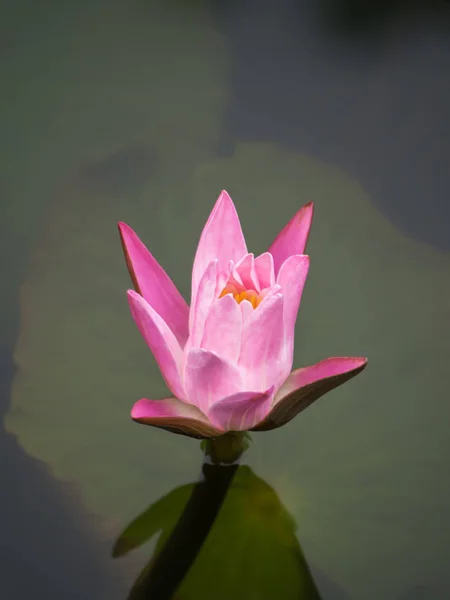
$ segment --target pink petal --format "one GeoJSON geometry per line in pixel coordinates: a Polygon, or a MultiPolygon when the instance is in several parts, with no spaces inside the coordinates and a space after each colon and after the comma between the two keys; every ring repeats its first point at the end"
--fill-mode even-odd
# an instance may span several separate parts
{"type": "Polygon", "coordinates": [[[190,336],[188,342],[188,348],[195,346],[200,346],[203,335],[204,328],[207,316],[211,306],[216,296],[216,289],[218,273],[218,260],[216,259],[209,264],[204,273],[201,279],[194,302],[191,306],[189,318],[190,324],[190,336]]]}
{"type": "Polygon", "coordinates": [[[248,252],[237,213],[233,203],[226,191],[222,191],[210,215],[201,235],[194,262],[192,278],[192,295],[193,299],[202,276],[209,263],[216,258],[219,262],[219,272],[226,270],[230,260],[237,262],[248,252]]]}
{"type": "Polygon", "coordinates": [[[200,439],[214,437],[223,434],[223,431],[214,427],[209,421],[206,416],[195,407],[184,403],[176,398],[172,397],[158,400],[141,399],[135,403],[132,409],[131,414],[132,419],[136,422],[161,428],[176,433],[200,439]]]}
{"type": "Polygon", "coordinates": [[[299,210],[278,235],[268,250],[273,255],[275,270],[276,275],[284,261],[290,256],[296,254],[304,254],[308,238],[313,215],[313,203],[308,203],[299,210]]]}
{"type": "Polygon", "coordinates": [[[230,270],[229,277],[226,284],[230,284],[235,286],[237,290],[241,291],[246,288],[245,287],[243,283],[240,275],[233,261],[230,261],[229,266],[230,270]]]}
{"type": "Polygon", "coordinates": [[[277,279],[277,284],[281,286],[282,293],[284,297],[284,322],[286,335],[286,339],[289,355],[292,359],[293,354],[295,330],[295,325],[302,295],[309,268],[309,257],[306,255],[293,255],[286,260],[281,267],[277,279]]]}
{"type": "Polygon", "coordinates": [[[255,258],[255,268],[261,289],[267,288],[273,286],[275,282],[275,275],[273,257],[269,252],[266,252],[255,258]]]}
{"type": "Polygon", "coordinates": [[[184,378],[187,396],[190,402],[196,405],[202,412],[206,414],[210,405],[227,396],[242,390],[242,380],[238,368],[235,366],[209,351],[199,348],[192,348],[188,353],[186,359],[185,374],[184,378]]]}
{"type": "Polygon", "coordinates": [[[129,226],[121,222],[118,226],[124,253],[129,273],[135,289],[146,300],[168,325],[181,345],[185,343],[188,336],[188,319],[189,307],[170,278],[134,232],[129,226]]]}
{"type": "Polygon", "coordinates": [[[242,300],[239,305],[241,311],[242,319],[243,324],[247,318],[252,314],[254,309],[251,303],[247,300],[242,300]]]}
{"type": "Polygon", "coordinates": [[[265,418],[270,408],[273,396],[274,386],[271,386],[271,388],[263,393],[253,392],[239,392],[222,399],[211,406],[208,412],[208,416],[211,422],[217,427],[223,430],[230,431],[239,431],[251,429],[265,418]]]}
{"type": "Polygon", "coordinates": [[[277,389],[290,373],[291,363],[286,362],[286,349],[283,319],[283,296],[278,293],[266,297],[247,319],[244,324],[243,329],[241,352],[239,361],[239,365],[244,375],[246,389],[265,390],[274,384],[277,389]]]}
{"type": "Polygon", "coordinates": [[[218,272],[217,282],[216,289],[216,295],[218,298],[225,287],[229,282],[230,278],[232,274],[235,269],[234,262],[230,260],[225,270],[218,272]]]}
{"type": "Polygon", "coordinates": [[[367,364],[367,358],[361,357],[332,357],[311,366],[294,370],[276,396],[272,409],[263,422],[258,425],[254,430],[268,430],[280,427],[292,419],[316,400],[331,390],[351,379],[363,370],[367,364]]]}
{"type": "Polygon", "coordinates": [[[182,357],[182,350],[174,335],[168,326],[159,314],[147,303],[145,299],[133,290],[128,290],[128,299],[132,315],[141,333],[151,350],[154,356],[167,385],[174,395],[180,398],[184,398],[185,394],[180,374],[180,368],[182,357]]]}
{"type": "Polygon", "coordinates": [[[201,347],[216,354],[225,360],[236,363],[240,353],[242,329],[242,321],[241,310],[238,304],[230,293],[221,298],[214,301],[207,317],[202,340],[201,347]]]}
{"type": "Polygon", "coordinates": [[[260,288],[258,278],[256,272],[254,255],[251,253],[244,256],[236,265],[236,269],[240,276],[241,281],[246,289],[252,289],[259,292],[260,288]]]}

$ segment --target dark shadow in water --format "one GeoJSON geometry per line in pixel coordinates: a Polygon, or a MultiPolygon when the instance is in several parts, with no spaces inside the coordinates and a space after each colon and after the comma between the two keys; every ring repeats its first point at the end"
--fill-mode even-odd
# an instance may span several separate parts
{"type": "MultiPolygon", "coordinates": [[[[273,488],[254,474],[248,466],[227,466],[203,464],[203,477],[200,482],[176,488],[152,505],[126,528],[113,547],[113,556],[117,558],[144,544],[161,531],[154,555],[142,571],[128,596],[128,600],[209,598],[213,595],[218,598],[233,597],[237,599],[252,597],[262,600],[292,598],[300,600],[322,600],[295,534],[295,521],[282,504],[273,488]]],[[[347,595],[320,573],[320,587],[326,591],[326,600],[345,600],[347,595]]]]}
{"type": "MultiPolygon", "coordinates": [[[[194,562],[216,519],[239,465],[224,466],[204,464],[203,469],[203,479],[195,485],[182,513],[168,539],[161,550],[143,571],[129,596],[130,600],[149,598],[157,598],[161,600],[171,599],[194,562]]],[[[113,556],[117,557],[127,550],[127,529],[118,540],[113,550],[113,556]]],[[[153,514],[152,507],[138,518],[139,523],[134,522],[131,526],[134,530],[139,530],[139,524],[147,524],[149,513],[151,518],[153,514]]]]}
{"type": "MultiPolygon", "coordinates": [[[[10,348],[3,346],[0,350],[0,491],[1,536],[0,549],[0,598],[7,600],[31,598],[77,600],[97,600],[110,597],[113,590],[100,566],[91,541],[84,536],[74,514],[68,509],[70,486],[64,487],[54,481],[43,464],[27,456],[14,437],[4,431],[2,418],[8,408],[10,387],[14,371],[10,348]]],[[[86,522],[81,526],[87,530],[86,522]]]]}
{"type": "MultiPolygon", "coordinates": [[[[99,600],[118,596],[109,574],[105,572],[107,551],[107,543],[95,539],[95,531],[90,537],[90,516],[83,513],[85,507],[76,505],[79,500],[72,487],[54,480],[46,464],[27,456],[14,436],[4,430],[3,417],[10,410],[10,393],[15,370],[12,356],[19,325],[19,291],[16,286],[19,282],[17,272],[27,258],[19,253],[28,251],[29,240],[21,238],[22,232],[10,231],[2,237],[3,252],[0,257],[0,264],[4,282],[14,282],[14,286],[9,283],[2,287],[2,325],[9,330],[7,334],[3,333],[0,348],[0,512],[2,519],[0,551],[0,599],[16,600],[27,598],[99,600]],[[20,248],[11,262],[11,247],[20,248]]],[[[142,184],[153,174],[156,160],[154,152],[149,146],[141,144],[119,150],[90,164],[78,174],[84,183],[99,193],[120,194],[142,184]]],[[[5,223],[10,214],[6,211],[5,223]]],[[[45,436],[45,426],[41,432],[45,436]]]]}
{"type": "Polygon", "coordinates": [[[374,31],[383,36],[386,28],[391,26],[392,22],[412,17],[420,19],[424,12],[429,14],[439,11],[446,0],[316,0],[315,4],[316,14],[327,27],[342,34],[359,35],[374,31]]]}

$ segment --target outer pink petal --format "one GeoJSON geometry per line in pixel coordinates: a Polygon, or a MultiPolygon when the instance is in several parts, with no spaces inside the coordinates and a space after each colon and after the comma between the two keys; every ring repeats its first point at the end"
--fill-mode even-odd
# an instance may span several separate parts
{"type": "Polygon", "coordinates": [[[271,386],[271,388],[263,393],[251,392],[239,392],[222,399],[211,406],[208,412],[208,416],[211,422],[217,427],[227,431],[240,431],[250,429],[263,420],[270,408],[273,396],[274,386],[271,386]]]}
{"type": "Polygon", "coordinates": [[[316,400],[329,391],[351,379],[363,370],[367,364],[367,358],[361,357],[331,357],[314,365],[293,371],[276,396],[273,407],[265,419],[253,429],[258,430],[268,430],[280,427],[292,419],[316,400]]]}
{"type": "Polygon", "coordinates": [[[245,288],[260,291],[260,286],[255,267],[255,261],[253,253],[251,253],[244,256],[236,265],[236,269],[245,288]]]}
{"type": "Polygon", "coordinates": [[[222,358],[233,363],[237,362],[241,348],[242,322],[241,310],[239,305],[230,293],[223,297],[214,301],[207,317],[202,340],[201,347],[216,354],[222,358]]]}
{"type": "Polygon", "coordinates": [[[131,417],[136,422],[161,428],[176,433],[200,439],[214,437],[223,434],[223,431],[214,427],[203,413],[202,413],[194,406],[186,404],[174,397],[157,400],[142,399],[136,402],[133,407],[131,413],[131,417]]]}
{"type": "Polygon", "coordinates": [[[186,359],[185,374],[184,378],[187,396],[190,403],[195,404],[205,415],[211,405],[221,399],[242,390],[242,380],[238,368],[229,362],[224,360],[215,354],[199,348],[192,348],[188,353],[186,359]]]}
{"type": "Polygon", "coordinates": [[[218,259],[220,272],[227,269],[230,260],[237,262],[248,252],[237,213],[233,203],[226,191],[222,191],[210,215],[201,235],[194,262],[192,278],[192,298],[195,298],[197,287],[206,268],[212,260],[218,259]]]}
{"type": "Polygon", "coordinates": [[[283,319],[283,296],[278,293],[265,298],[261,303],[245,321],[243,329],[241,352],[239,362],[245,381],[245,388],[263,391],[274,385],[276,390],[288,376],[291,366],[286,359],[286,349],[283,319]]]}
{"type": "Polygon", "coordinates": [[[275,270],[276,275],[284,261],[290,256],[296,254],[304,254],[308,238],[313,216],[313,203],[308,203],[299,210],[278,235],[268,250],[273,255],[275,270]]]}
{"type": "Polygon", "coordinates": [[[218,260],[216,259],[209,264],[204,273],[201,279],[194,302],[191,306],[189,318],[190,322],[190,334],[188,347],[200,346],[203,335],[204,328],[207,316],[211,306],[215,298],[218,273],[218,260]]]}
{"type": "Polygon", "coordinates": [[[181,345],[185,343],[188,336],[188,321],[189,307],[170,278],[134,232],[129,226],[121,222],[118,226],[125,258],[129,273],[135,289],[146,300],[168,325],[181,345]]]}
{"type": "Polygon", "coordinates": [[[168,326],[159,314],[147,303],[145,299],[133,290],[128,290],[128,299],[132,315],[141,333],[154,355],[159,367],[168,387],[174,395],[180,398],[185,398],[185,393],[180,374],[180,369],[182,358],[182,350],[174,335],[168,326]]]}
{"type": "Polygon", "coordinates": [[[277,278],[277,282],[281,287],[282,293],[284,297],[284,321],[286,336],[286,340],[290,357],[292,358],[293,354],[295,330],[295,325],[302,295],[309,268],[309,257],[306,255],[293,255],[286,260],[281,267],[277,278]]]}
{"type": "Polygon", "coordinates": [[[258,278],[261,289],[267,288],[273,286],[275,282],[275,276],[273,256],[268,252],[266,252],[255,258],[255,268],[258,278]]]}

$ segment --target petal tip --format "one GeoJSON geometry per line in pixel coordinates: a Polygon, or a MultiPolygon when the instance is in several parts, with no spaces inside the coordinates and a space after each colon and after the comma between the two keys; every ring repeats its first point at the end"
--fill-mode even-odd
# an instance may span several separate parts
{"type": "Polygon", "coordinates": [[[224,210],[229,210],[231,209],[237,216],[237,210],[233,200],[232,199],[229,193],[224,189],[220,192],[220,193],[216,203],[217,210],[219,207],[223,207],[224,210]]]}
{"type": "Polygon", "coordinates": [[[144,420],[147,415],[145,415],[143,410],[141,401],[137,401],[133,406],[130,412],[130,416],[132,420],[136,422],[140,422],[144,420]]]}
{"type": "Polygon", "coordinates": [[[142,297],[139,293],[132,289],[128,289],[130,290],[127,290],[127,296],[129,300],[137,300],[142,299],[142,297]]]}
{"type": "Polygon", "coordinates": [[[133,406],[130,412],[130,416],[133,421],[138,421],[138,420],[140,416],[140,410],[138,406],[139,403],[137,401],[133,406]]]}
{"type": "Polygon", "coordinates": [[[298,218],[303,219],[306,217],[309,221],[309,226],[311,226],[311,224],[314,213],[315,206],[313,202],[311,201],[302,206],[300,209],[296,214],[294,218],[298,218]]]}
{"type": "Polygon", "coordinates": [[[273,255],[275,271],[277,276],[281,266],[289,256],[304,254],[307,244],[312,223],[314,208],[314,204],[310,202],[300,208],[277,236],[269,248],[269,252],[273,255]]]}
{"type": "Polygon", "coordinates": [[[356,359],[359,363],[358,367],[363,368],[364,368],[367,366],[368,362],[368,357],[356,357],[356,359]]]}
{"type": "Polygon", "coordinates": [[[342,358],[344,358],[349,361],[352,361],[354,364],[354,366],[347,370],[351,371],[356,368],[364,367],[366,366],[368,362],[368,358],[366,357],[361,357],[357,356],[357,357],[350,356],[348,357],[336,358],[336,360],[342,360],[342,358]]]}
{"type": "Polygon", "coordinates": [[[134,234],[133,230],[129,225],[122,221],[118,221],[117,225],[120,235],[123,241],[124,236],[127,235],[134,234]]]}

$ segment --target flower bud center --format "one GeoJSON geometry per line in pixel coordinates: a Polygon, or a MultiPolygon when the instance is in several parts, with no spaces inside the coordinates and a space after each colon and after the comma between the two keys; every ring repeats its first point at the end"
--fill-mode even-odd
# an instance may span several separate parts
{"type": "Polygon", "coordinates": [[[263,299],[259,293],[252,289],[245,289],[240,291],[232,284],[227,284],[221,293],[219,299],[227,294],[232,294],[238,304],[244,300],[248,300],[252,305],[254,309],[258,306],[263,299]]]}

